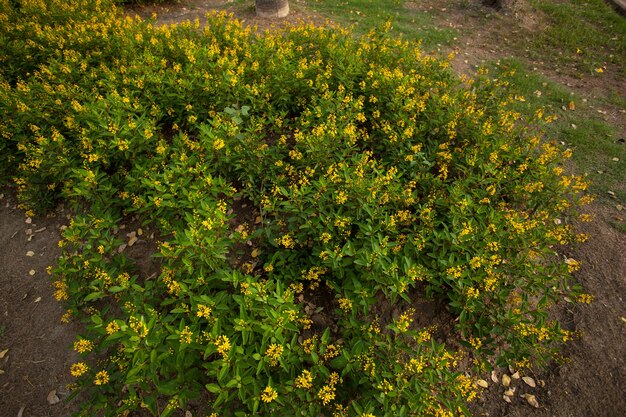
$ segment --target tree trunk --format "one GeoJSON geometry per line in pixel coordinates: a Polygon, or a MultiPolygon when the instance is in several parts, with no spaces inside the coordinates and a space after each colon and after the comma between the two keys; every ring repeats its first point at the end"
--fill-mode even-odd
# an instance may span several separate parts
{"type": "Polygon", "coordinates": [[[287,16],[289,12],[289,7],[288,0],[256,0],[256,12],[257,16],[265,18],[281,18],[287,16]]]}
{"type": "Polygon", "coordinates": [[[482,0],[483,5],[491,7],[497,10],[507,9],[512,7],[513,5],[517,0],[482,0]]]}

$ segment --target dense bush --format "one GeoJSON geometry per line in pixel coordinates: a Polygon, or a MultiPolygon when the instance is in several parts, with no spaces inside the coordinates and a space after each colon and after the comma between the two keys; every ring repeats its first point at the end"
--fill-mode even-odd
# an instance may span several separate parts
{"type": "Polygon", "coordinates": [[[0,175],[16,183],[21,201],[28,210],[45,210],[64,199],[76,212],[60,243],[64,252],[53,272],[56,297],[69,305],[64,320],[83,319],[87,329],[73,347],[86,358],[70,368],[79,388],[94,394],[84,412],[102,409],[106,414],[123,415],[143,407],[156,415],[167,415],[201,397],[212,415],[335,416],[457,415],[467,413],[465,404],[478,394],[473,381],[490,364],[522,366],[543,362],[570,334],[546,317],[550,304],[565,298],[586,300],[567,279],[578,263],[559,259],[554,248],[578,239],[569,224],[586,186],[582,178],[565,175],[560,165],[567,153],[540,137],[540,125],[550,120],[539,112],[531,122],[510,110],[506,80],[456,78],[445,63],[423,54],[415,45],[388,37],[384,28],[359,38],[345,30],[302,26],[260,36],[224,14],[212,16],[204,30],[193,24],[160,27],[121,16],[109,1],[24,0],[18,10],[7,0],[0,0],[0,135],[0,175]],[[413,301],[426,297],[443,302],[456,326],[447,346],[433,337],[433,326],[417,327],[413,301]],[[154,274],[125,248],[132,218],[143,222],[130,239],[141,238],[152,251],[154,274]]]}

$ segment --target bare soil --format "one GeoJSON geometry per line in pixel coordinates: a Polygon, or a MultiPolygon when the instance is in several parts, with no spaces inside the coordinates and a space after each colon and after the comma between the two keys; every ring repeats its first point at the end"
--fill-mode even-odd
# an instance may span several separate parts
{"type": "Polygon", "coordinates": [[[74,324],[62,324],[60,319],[64,313],[63,305],[54,299],[50,277],[46,272],[47,267],[54,264],[60,252],[57,244],[60,236],[59,227],[67,220],[62,209],[45,217],[29,219],[24,212],[16,208],[16,202],[10,189],[0,189],[0,266],[0,351],[9,350],[0,361],[0,369],[5,372],[0,376],[0,416],[16,417],[22,409],[22,417],[59,417],[68,416],[77,409],[76,401],[65,401],[69,393],[66,385],[72,382],[68,367],[78,359],[71,347],[80,326],[74,324]],[[49,404],[48,395],[53,403],[55,394],[60,401],[55,404],[49,404]]]}
{"type": "MultiPolygon", "coordinates": [[[[502,373],[512,374],[517,370],[497,369],[498,383],[494,383],[486,374],[489,386],[471,408],[476,416],[505,417],[539,416],[544,417],[619,417],[626,415],[626,310],[623,298],[626,294],[626,236],[611,226],[612,221],[623,221],[624,213],[598,202],[589,209],[597,217],[594,222],[577,226],[592,237],[588,243],[563,250],[563,255],[582,261],[582,268],[574,276],[595,299],[589,306],[560,305],[553,313],[567,327],[581,335],[563,348],[563,364],[552,364],[547,370],[523,371],[523,376],[532,376],[539,384],[533,389],[519,379],[513,379],[511,385],[516,389],[510,403],[503,400],[502,373]],[[534,394],[539,407],[535,408],[524,398],[524,394],[534,394]]],[[[11,417],[64,417],[77,410],[80,398],[68,402],[69,365],[78,359],[71,346],[81,328],[77,323],[61,324],[60,319],[64,312],[62,304],[54,300],[50,277],[46,273],[46,267],[53,264],[60,253],[57,245],[60,227],[67,221],[65,212],[60,209],[46,217],[27,218],[17,207],[12,189],[0,190],[0,370],[0,415],[11,417]],[[53,391],[60,401],[51,405],[47,398],[54,399],[53,391]]],[[[517,9],[499,13],[479,5],[480,0],[426,0],[407,3],[407,9],[436,11],[442,25],[458,28],[462,34],[458,42],[458,54],[453,63],[458,72],[472,73],[476,66],[486,61],[512,56],[524,59],[524,51],[515,51],[504,36],[529,36],[542,28],[542,16],[529,13],[521,0],[517,9]]],[[[300,21],[324,23],[326,19],[306,9],[301,2],[291,1],[292,13],[278,22],[257,18],[252,8],[238,8],[226,0],[187,0],[177,4],[158,6],[135,6],[127,11],[131,15],[148,18],[156,14],[156,24],[168,24],[197,19],[203,24],[205,14],[212,10],[227,10],[245,23],[261,30],[300,21]]],[[[542,64],[530,62],[544,75],[585,97],[605,96],[624,85],[623,76],[610,68],[602,79],[574,75],[542,64]]],[[[626,115],[624,109],[606,107],[601,109],[608,121],[626,131],[626,115]]],[[[145,271],[151,270],[151,262],[146,258],[145,271]]]]}

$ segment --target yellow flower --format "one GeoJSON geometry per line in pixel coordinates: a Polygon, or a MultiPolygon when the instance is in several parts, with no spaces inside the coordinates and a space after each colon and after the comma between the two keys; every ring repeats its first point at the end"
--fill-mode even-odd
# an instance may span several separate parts
{"type": "Polygon", "coordinates": [[[332,401],[335,397],[335,387],[332,385],[326,385],[322,387],[318,393],[318,397],[322,402],[325,406],[326,405],[332,401]]]}
{"type": "Polygon", "coordinates": [[[146,337],[148,333],[148,329],[143,321],[135,317],[130,317],[129,321],[129,325],[132,330],[141,338],[146,337]]]}
{"type": "Polygon", "coordinates": [[[118,324],[114,321],[112,321],[107,325],[106,330],[107,334],[111,335],[112,334],[116,333],[120,328],[118,324]]]}
{"type": "Polygon", "coordinates": [[[216,139],[213,144],[213,147],[215,151],[222,149],[225,145],[225,143],[223,139],[216,139]]]}
{"type": "Polygon", "coordinates": [[[324,352],[324,359],[327,360],[331,359],[339,355],[340,354],[340,350],[337,346],[333,344],[329,344],[324,352]]]}
{"type": "Polygon", "coordinates": [[[71,366],[70,371],[71,375],[75,377],[79,377],[86,373],[89,369],[88,365],[83,362],[77,362],[79,363],[75,363],[71,366]]]}
{"type": "Polygon", "coordinates": [[[349,312],[352,308],[352,302],[350,299],[346,298],[341,298],[338,300],[340,309],[347,312],[348,310],[349,312]]]}
{"type": "Polygon", "coordinates": [[[90,341],[86,339],[82,339],[77,341],[75,341],[73,346],[75,351],[79,353],[83,353],[90,352],[93,348],[93,343],[90,341]]]}
{"type": "Polygon", "coordinates": [[[296,379],[294,384],[296,388],[309,389],[312,387],[312,376],[309,370],[303,370],[302,374],[298,377],[296,379]]]}
{"type": "Polygon", "coordinates": [[[267,386],[264,390],[261,395],[261,400],[264,402],[269,403],[276,399],[278,396],[277,392],[271,387],[267,386]]]}
{"type": "Polygon", "coordinates": [[[96,375],[94,379],[94,384],[97,385],[103,385],[108,383],[109,381],[109,376],[107,370],[102,370],[104,371],[99,371],[96,375]]]}
{"type": "Polygon", "coordinates": [[[271,344],[266,351],[265,355],[269,360],[271,366],[276,366],[280,357],[282,354],[284,349],[282,345],[272,344],[271,344]]]}
{"type": "Polygon", "coordinates": [[[212,310],[211,307],[204,305],[199,304],[197,308],[197,317],[208,319],[210,316],[212,310]]]}
{"type": "Polygon", "coordinates": [[[285,247],[286,248],[291,249],[295,247],[295,242],[290,234],[286,234],[280,238],[276,240],[277,243],[285,247]]]}
{"type": "Polygon", "coordinates": [[[185,326],[183,330],[181,331],[180,335],[180,339],[181,343],[189,344],[193,341],[192,340],[193,333],[188,326],[185,326]]]}
{"type": "Polygon", "coordinates": [[[223,335],[219,336],[218,336],[214,343],[216,345],[218,353],[225,359],[227,359],[231,346],[230,342],[227,336],[223,335]]]}

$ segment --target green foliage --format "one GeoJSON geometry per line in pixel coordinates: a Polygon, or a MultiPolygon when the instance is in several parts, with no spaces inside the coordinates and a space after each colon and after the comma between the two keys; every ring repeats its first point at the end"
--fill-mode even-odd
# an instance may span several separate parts
{"type": "MultiPolygon", "coordinates": [[[[545,131],[565,149],[570,148],[574,151],[572,159],[579,172],[585,172],[591,182],[590,190],[600,196],[608,196],[607,191],[614,192],[619,202],[626,200],[626,190],[623,179],[626,178],[626,165],[619,162],[626,158],[626,151],[622,143],[616,140],[620,133],[612,126],[603,120],[597,110],[580,97],[568,91],[563,87],[545,78],[533,73],[520,62],[513,59],[500,60],[499,66],[492,66],[493,76],[498,77],[513,73],[508,79],[510,83],[510,92],[526,99],[515,103],[515,109],[524,114],[534,114],[540,107],[558,116],[557,120],[546,127],[545,131]],[[619,158],[617,162],[612,159],[619,158]]],[[[617,97],[615,105],[620,105],[617,97]]]]}
{"type": "Polygon", "coordinates": [[[588,300],[568,283],[576,260],[560,261],[555,248],[578,239],[568,222],[587,199],[583,178],[564,175],[560,162],[570,153],[540,139],[542,126],[553,118],[538,112],[532,120],[520,120],[505,76],[494,82],[485,72],[475,79],[457,80],[446,63],[422,54],[414,44],[388,36],[388,26],[359,37],[348,31],[302,26],[260,36],[223,14],[213,15],[204,30],[189,23],[164,28],[119,16],[110,2],[25,1],[20,12],[0,1],[2,65],[0,75],[0,111],[8,116],[0,125],[3,176],[12,178],[25,208],[44,210],[62,199],[76,210],[60,244],[64,252],[53,272],[56,298],[69,305],[64,319],[81,318],[87,329],[73,347],[86,358],[70,367],[78,388],[94,395],[83,411],[122,416],[141,408],[165,417],[197,398],[208,398],[208,411],[221,415],[290,415],[389,416],[466,414],[466,403],[477,395],[473,373],[492,363],[526,366],[544,361],[570,335],[546,315],[550,304],[565,298],[588,300]],[[446,304],[456,326],[451,337],[464,347],[453,349],[434,340],[432,326],[417,326],[414,300],[428,296],[446,304]],[[125,226],[138,219],[155,237],[140,233],[151,254],[152,273],[126,246],[125,226]],[[471,360],[475,369],[458,367],[461,360],[471,360]]]}

